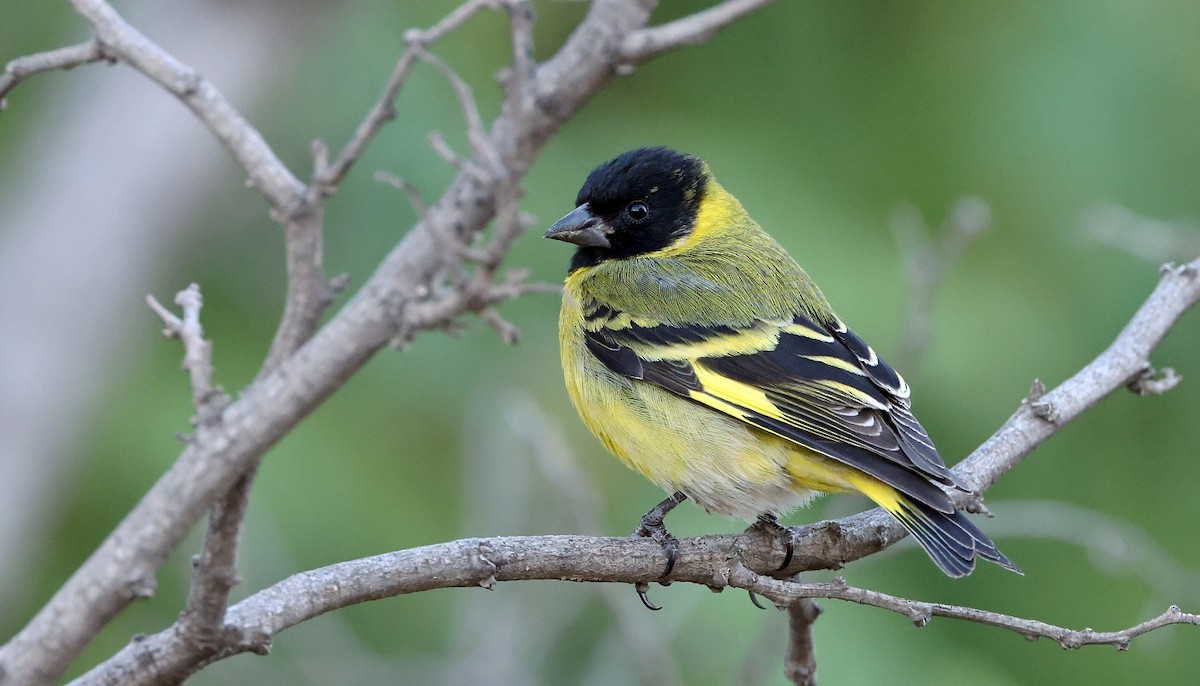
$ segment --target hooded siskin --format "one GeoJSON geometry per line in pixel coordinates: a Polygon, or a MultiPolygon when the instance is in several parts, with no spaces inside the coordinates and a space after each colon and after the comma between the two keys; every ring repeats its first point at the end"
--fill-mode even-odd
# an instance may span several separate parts
{"type": "Polygon", "coordinates": [[[751,521],[786,513],[805,503],[817,492],[861,492],[897,518],[946,574],[956,577],[971,573],[977,556],[1020,571],[955,507],[943,487],[965,490],[945,466],[929,437],[910,410],[909,387],[898,374],[836,316],[821,291],[783,248],[753,221],[739,202],[716,182],[704,161],[666,148],[644,148],[625,153],[593,170],[580,190],[575,209],[549,229],[545,236],[575,243],[560,316],[561,357],[569,395],[585,424],[617,457],[668,492],[681,492],[708,511],[751,521]]]}

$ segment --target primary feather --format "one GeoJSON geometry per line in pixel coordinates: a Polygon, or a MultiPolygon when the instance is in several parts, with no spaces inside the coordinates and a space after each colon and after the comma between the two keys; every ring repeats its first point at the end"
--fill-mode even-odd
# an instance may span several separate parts
{"type": "Polygon", "coordinates": [[[569,393],[584,422],[614,454],[669,492],[681,491],[707,510],[752,521],[760,515],[785,513],[819,492],[862,492],[896,517],[948,576],[969,574],[977,556],[1017,569],[953,504],[943,487],[962,489],[910,409],[909,388],[900,376],[836,316],[820,290],[778,243],[760,229],[736,199],[716,183],[704,162],[663,147],[629,152],[595,169],[581,189],[575,210],[546,234],[580,244],[568,276],[560,320],[561,352],[569,393]]]}

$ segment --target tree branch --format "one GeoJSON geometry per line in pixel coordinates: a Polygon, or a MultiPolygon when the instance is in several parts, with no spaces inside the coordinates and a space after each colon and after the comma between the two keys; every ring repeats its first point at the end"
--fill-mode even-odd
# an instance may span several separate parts
{"type": "MultiPolygon", "coordinates": [[[[817,686],[817,665],[815,655],[815,643],[813,639],[813,625],[823,611],[813,598],[800,598],[784,607],[788,617],[789,639],[784,671],[787,678],[797,686],[817,686]]],[[[794,581],[799,582],[799,576],[794,581]]]]}
{"type": "Polygon", "coordinates": [[[203,299],[198,285],[194,283],[176,295],[174,302],[182,307],[183,315],[181,319],[165,308],[151,294],[146,297],[147,304],[163,321],[166,326],[163,333],[170,338],[178,338],[184,346],[185,354],[182,366],[189,374],[191,383],[193,404],[198,414],[194,422],[198,424],[208,424],[216,420],[222,408],[228,403],[229,399],[213,382],[212,348],[211,343],[203,338],[203,331],[200,321],[200,312],[203,306],[203,299]]]}
{"type": "MultiPolygon", "coordinates": [[[[535,536],[464,539],[338,563],[292,576],[232,606],[224,618],[228,642],[203,654],[179,650],[179,626],[136,640],[72,684],[79,686],[106,684],[154,684],[188,675],[210,662],[244,652],[267,653],[277,633],[325,613],[367,601],[441,588],[464,587],[490,588],[500,581],[559,580],[632,584],[659,580],[663,563],[661,546],[648,539],[571,536],[535,536]]],[[[874,606],[901,614],[923,627],[932,616],[952,617],[1004,628],[1031,638],[1049,637],[1067,649],[1102,643],[1124,649],[1133,638],[1165,625],[1200,624],[1200,616],[1184,613],[1174,606],[1159,617],[1121,631],[1070,630],[1033,620],[950,605],[915,601],[849,586],[842,580],[811,584],[775,579],[764,575],[778,564],[776,553],[747,543],[747,535],[724,535],[682,539],[672,581],[702,584],[719,591],[727,586],[753,591],[786,608],[803,599],[830,598],[874,606]]]]}
{"type": "Polygon", "coordinates": [[[405,33],[405,41],[408,46],[397,62],[379,98],[358,127],[354,134],[331,165],[319,165],[315,172],[311,189],[319,195],[331,195],[361,156],[369,144],[386,123],[396,118],[395,102],[409,75],[419,61],[420,54],[448,34],[464,24],[479,12],[494,5],[496,0],[469,0],[453,10],[437,24],[424,31],[413,29],[405,33]]]}
{"type": "MultiPolygon", "coordinates": [[[[254,474],[249,473],[240,479],[231,491],[213,510],[202,553],[193,558],[193,577],[186,608],[179,622],[181,635],[189,642],[204,645],[212,645],[221,641],[220,633],[230,591],[238,582],[236,561],[242,521],[246,510],[249,488],[254,474]]],[[[147,303],[167,325],[164,335],[181,339],[185,349],[184,368],[190,373],[197,416],[193,424],[209,426],[219,421],[221,410],[229,403],[229,397],[212,385],[213,368],[211,343],[204,338],[199,316],[204,302],[198,285],[194,283],[176,295],[175,302],[183,308],[183,317],[179,318],[165,308],[152,296],[147,296],[147,303]]]]}
{"type": "Polygon", "coordinates": [[[931,618],[937,616],[964,620],[1013,631],[1031,640],[1046,638],[1054,640],[1064,649],[1075,649],[1090,645],[1110,645],[1125,651],[1133,639],[1161,627],[1176,624],[1200,625],[1200,615],[1183,612],[1174,604],[1157,617],[1119,631],[1097,632],[1090,628],[1072,630],[1037,621],[966,607],[916,601],[870,590],[848,586],[840,576],[829,583],[806,584],[779,580],[759,575],[736,563],[730,571],[729,584],[755,592],[785,607],[804,599],[819,598],[839,599],[888,610],[906,616],[919,627],[925,627],[931,618]]]}
{"type": "Polygon", "coordinates": [[[633,31],[624,39],[620,52],[621,57],[628,63],[644,62],[663,53],[683,46],[701,44],[711,39],[717,32],[742,17],[770,4],[776,0],[727,0],[718,5],[663,25],[633,31]]]}
{"type": "Polygon", "coordinates": [[[166,52],[129,24],[106,2],[99,0],[70,0],[75,8],[91,25],[95,38],[103,45],[106,56],[128,64],[180,99],[230,152],[249,177],[248,184],[263,193],[274,208],[286,214],[298,211],[303,202],[304,186],[277,157],[263,138],[217,89],[201,75],[166,52]]]}
{"type": "Polygon", "coordinates": [[[56,70],[69,70],[81,65],[101,61],[116,62],[115,58],[107,53],[102,42],[93,38],[82,43],[22,57],[10,61],[0,75],[0,111],[4,110],[7,104],[5,96],[17,86],[24,79],[41,72],[56,70]]]}
{"type": "Polygon", "coordinates": [[[899,354],[891,356],[898,369],[911,369],[918,364],[931,343],[936,294],[946,276],[959,260],[969,245],[987,230],[991,222],[991,209],[985,201],[975,196],[968,196],[958,200],[949,211],[937,236],[933,236],[919,210],[910,203],[904,203],[893,210],[889,224],[903,260],[909,293],[899,354]]]}
{"type": "Polygon", "coordinates": [[[1035,448],[1065,425],[1096,404],[1105,396],[1138,378],[1150,367],[1150,355],[1180,317],[1200,300],[1200,257],[1182,266],[1166,265],[1161,268],[1159,284],[1106,350],[1080,371],[1051,391],[1037,398],[1031,398],[990,438],[955,468],[955,473],[980,492],[990,486],[1035,448]]]}

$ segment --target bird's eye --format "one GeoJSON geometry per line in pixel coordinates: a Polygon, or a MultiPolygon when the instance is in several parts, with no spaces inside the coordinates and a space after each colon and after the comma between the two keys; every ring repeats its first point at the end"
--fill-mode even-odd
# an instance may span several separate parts
{"type": "Polygon", "coordinates": [[[625,212],[630,221],[638,224],[648,218],[649,212],[649,207],[644,201],[634,201],[627,206],[625,212]]]}

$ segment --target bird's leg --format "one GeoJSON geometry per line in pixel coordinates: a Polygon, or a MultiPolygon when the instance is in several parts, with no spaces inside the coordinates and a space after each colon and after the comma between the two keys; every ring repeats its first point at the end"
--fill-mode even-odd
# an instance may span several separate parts
{"type": "Polygon", "coordinates": [[[791,529],[780,524],[776,514],[767,512],[759,515],[755,523],[750,526],[783,539],[786,551],[784,560],[777,571],[785,570],[794,558],[794,535],[791,529]]]}
{"type": "MultiPolygon", "coordinates": [[[[660,583],[667,585],[666,579],[674,568],[678,547],[678,540],[666,530],[664,523],[664,517],[680,503],[687,499],[686,495],[678,491],[659,503],[644,515],[632,535],[636,537],[648,537],[653,539],[661,545],[668,558],[663,572],[660,578],[660,583]]],[[[639,597],[645,606],[651,610],[658,610],[662,607],[653,605],[648,599],[646,583],[638,583],[636,587],[639,597]]]]}

